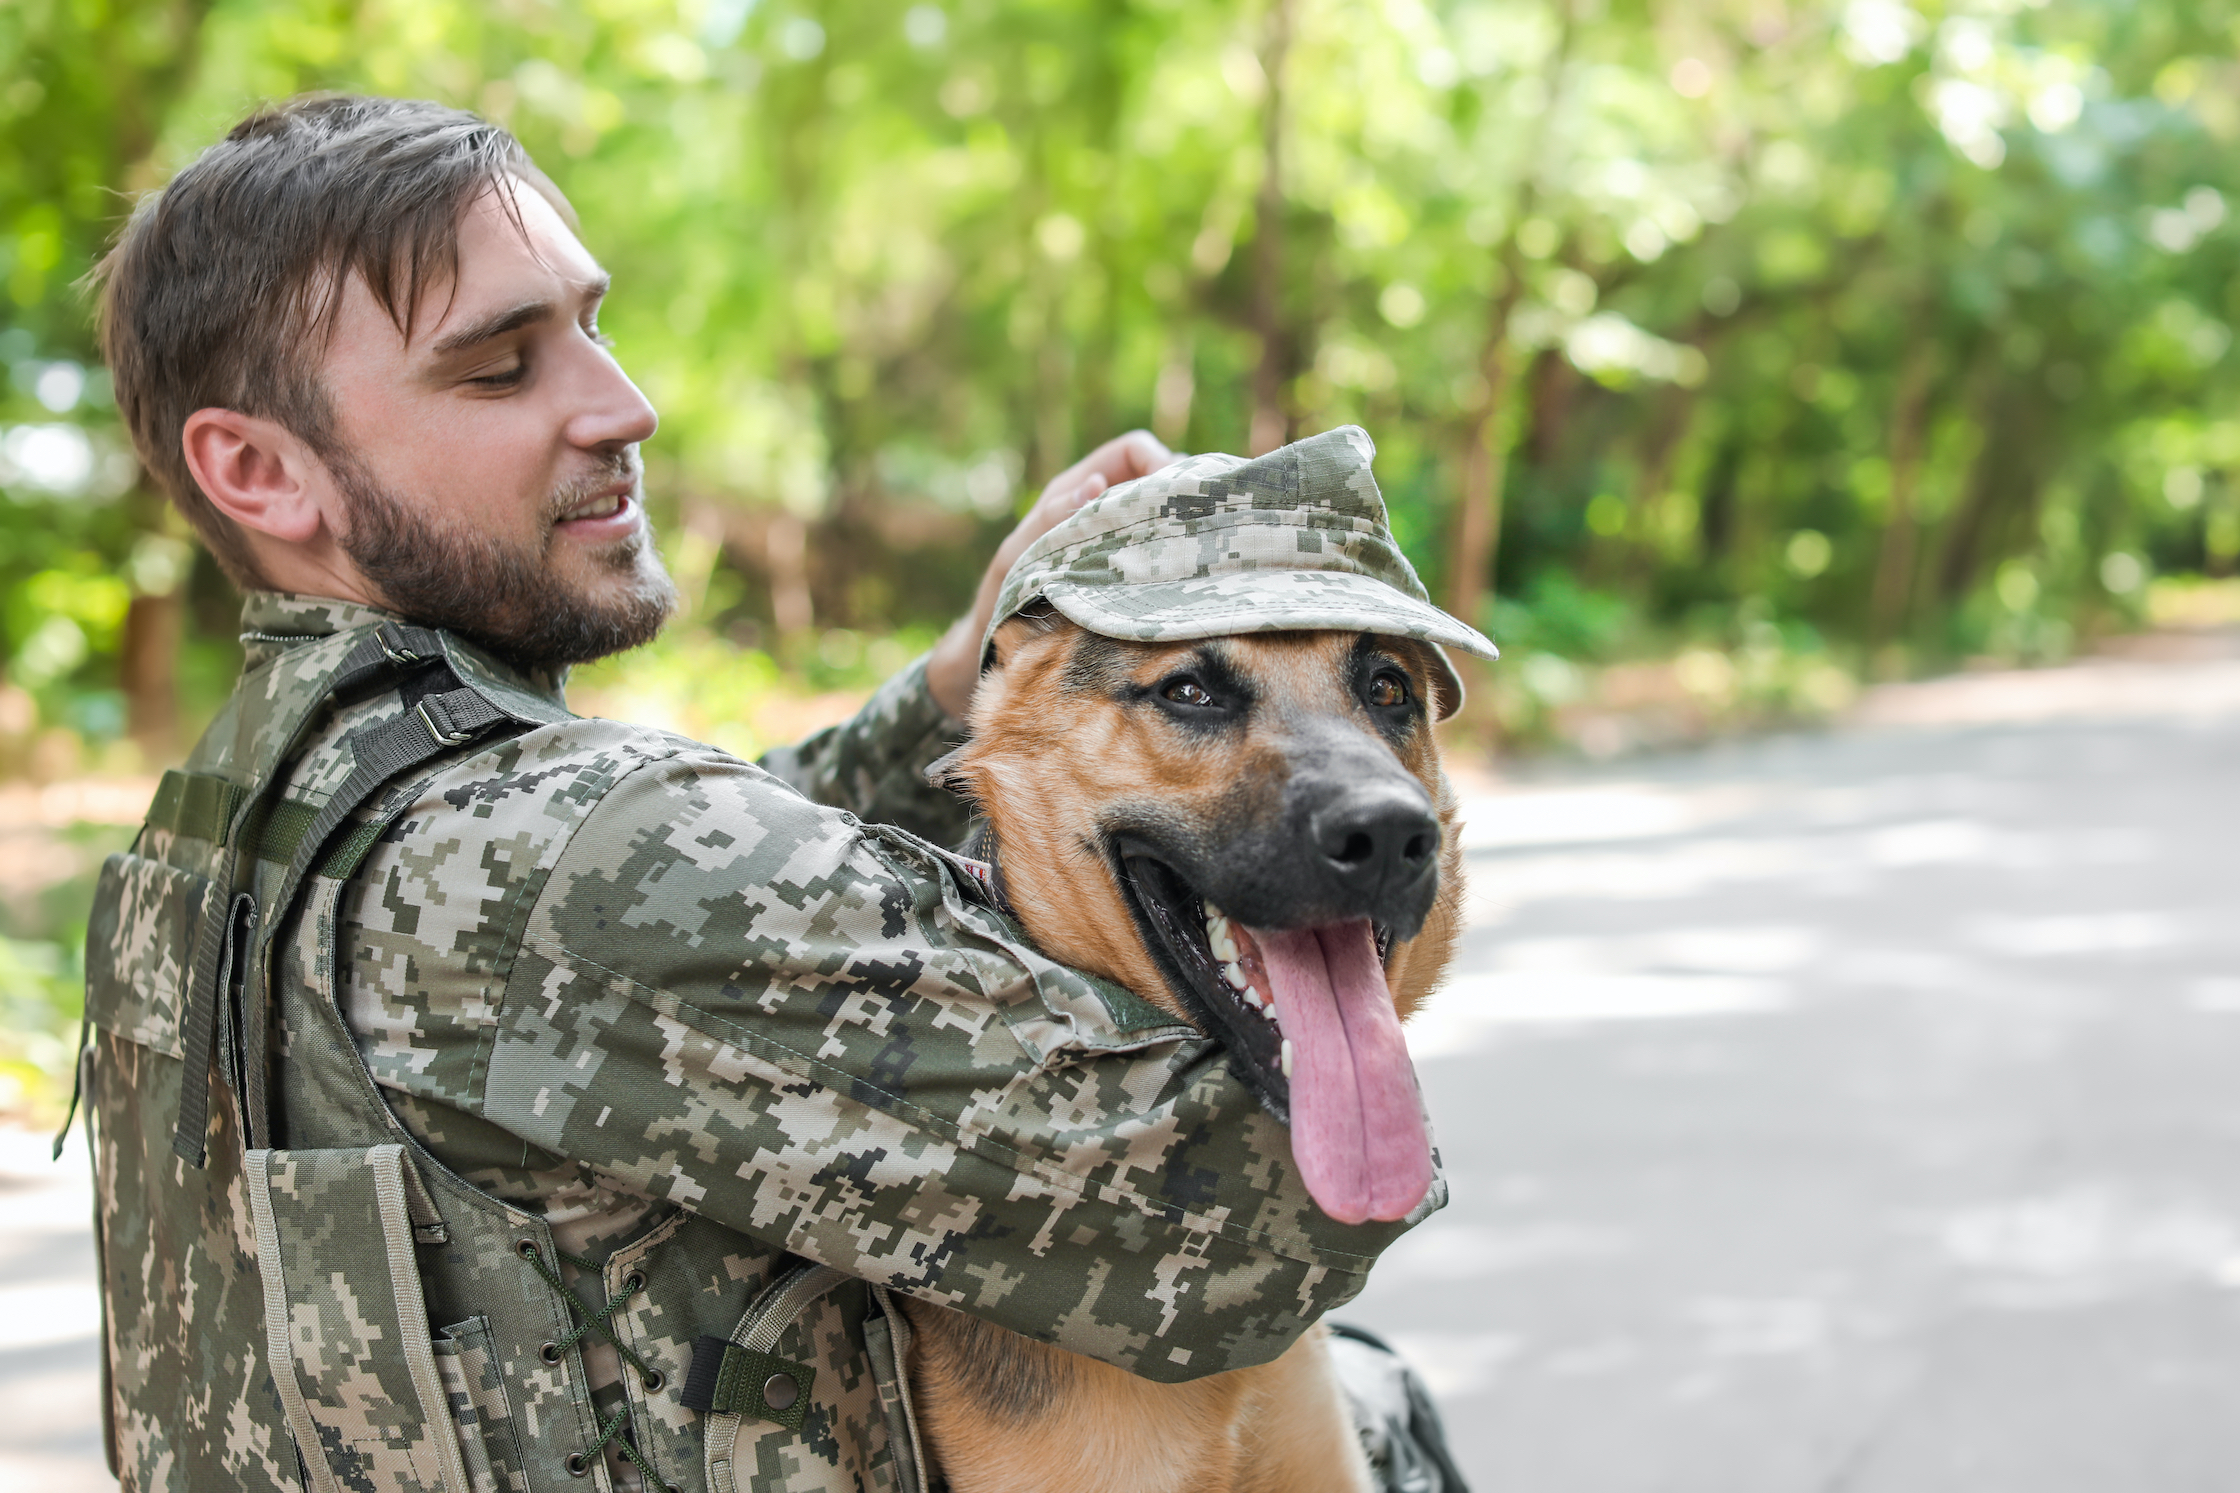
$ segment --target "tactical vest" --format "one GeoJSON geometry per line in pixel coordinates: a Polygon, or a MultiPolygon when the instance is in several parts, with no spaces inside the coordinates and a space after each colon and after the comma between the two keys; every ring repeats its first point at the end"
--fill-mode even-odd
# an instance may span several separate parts
{"type": "Polygon", "coordinates": [[[350,879],[433,765],[572,718],[557,704],[512,682],[451,635],[385,622],[293,644],[249,672],[184,769],[167,774],[134,847],[105,863],[89,928],[87,1026],[79,1077],[93,1139],[104,1329],[104,1415],[110,1467],[128,1490],[278,1489],[549,1493],[612,1487],[619,1454],[656,1486],[717,1492],[862,1487],[920,1493],[919,1456],[903,1378],[908,1328],[883,1291],[688,1213],[673,1214],[600,1263],[603,1304],[570,1289],[543,1219],[467,1185],[397,1123],[360,1059],[336,1001],[336,912],[350,879]],[[587,1341],[611,1343],[625,1364],[626,1409],[596,1414],[581,1353],[587,1341]],[[691,1363],[653,1362],[632,1345],[697,1337],[691,1363]],[[365,709],[355,730],[335,730],[334,714],[393,693],[401,710],[365,709]],[[275,1135],[274,1056],[286,1066],[285,1134],[275,1135]]]}

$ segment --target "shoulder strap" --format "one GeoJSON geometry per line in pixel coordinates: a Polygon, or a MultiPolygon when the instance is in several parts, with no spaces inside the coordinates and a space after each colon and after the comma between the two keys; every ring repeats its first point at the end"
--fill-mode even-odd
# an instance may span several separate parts
{"type": "MultiPolygon", "coordinates": [[[[440,632],[383,621],[349,650],[320,693],[305,704],[289,735],[300,738],[325,705],[404,685],[408,708],[346,737],[353,768],[341,786],[304,822],[302,810],[275,801],[283,773],[277,768],[223,809],[231,811],[219,841],[225,848],[200,926],[184,1030],[186,1066],[173,1142],[174,1153],[197,1167],[205,1162],[211,1060],[220,1026],[227,1028],[229,1068],[238,1074],[245,1146],[269,1146],[267,1051],[271,1018],[270,971],[272,943],[301,888],[344,823],[386,784],[439,756],[471,743],[502,724],[516,731],[548,723],[565,712],[541,711],[462,682],[440,632]],[[260,851],[285,854],[285,866],[262,913],[251,888],[260,851]],[[237,1020],[220,1022],[237,990],[242,1003],[237,1020]],[[413,689],[417,676],[453,687],[413,689]]],[[[326,856],[323,869],[350,875],[379,832],[363,825],[326,856]]]]}

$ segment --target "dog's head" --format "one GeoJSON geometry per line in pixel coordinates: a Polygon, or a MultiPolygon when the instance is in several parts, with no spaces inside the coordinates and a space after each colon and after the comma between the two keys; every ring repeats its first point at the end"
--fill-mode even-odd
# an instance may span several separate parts
{"type": "Polygon", "coordinates": [[[1301,1174],[1322,1209],[1343,1222],[1404,1218],[1430,1188],[1433,1164],[1400,1024],[1439,976],[1458,926],[1459,852],[1432,724],[1459,704],[1459,684],[1434,638],[1492,651],[1482,638],[1432,610],[1390,539],[1367,467],[1367,437],[1339,431],[1250,463],[1218,457],[1122,488],[1030,551],[1013,574],[973,711],[971,740],[941,765],[944,782],[978,802],[992,828],[1006,891],[1025,927],[1053,956],[1116,980],[1221,1040],[1262,1103],[1290,1125],[1301,1174]]]}
{"type": "Polygon", "coordinates": [[[1220,637],[1165,644],[1116,641],[1090,633],[1043,607],[1006,622],[974,707],[971,740],[945,763],[945,780],[986,813],[1007,894],[1025,928],[1051,955],[1119,982],[1221,1040],[1264,1105],[1292,1126],[1296,1156],[1317,1203],[1341,1221],[1404,1217],[1432,1181],[1429,1149],[1400,1025],[1440,974],[1458,926],[1459,852],[1452,832],[1454,808],[1432,735],[1440,673],[1416,640],[1327,631],[1220,637]]]}

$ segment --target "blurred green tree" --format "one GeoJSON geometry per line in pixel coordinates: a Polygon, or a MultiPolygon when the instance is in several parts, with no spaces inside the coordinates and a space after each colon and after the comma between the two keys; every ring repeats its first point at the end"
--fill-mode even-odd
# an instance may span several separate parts
{"type": "Polygon", "coordinates": [[[593,6],[436,0],[25,0],[0,12],[0,528],[2,751],[40,749],[11,719],[169,746],[178,684],[205,699],[227,671],[225,591],[146,490],[116,429],[76,286],[128,204],[257,101],[315,87],[426,94],[510,124],[577,203],[587,240],[618,276],[606,324],[665,417],[648,470],[695,625],[833,684],[893,658],[860,639],[933,623],[957,607],[1021,494],[1097,437],[1142,422],[1184,448],[1255,449],[1348,419],[1371,429],[1401,538],[1454,609],[1559,657],[1821,640],[1859,667],[1916,668],[1967,653],[2052,658],[2131,616],[2157,573],[2229,573],[2240,557],[2240,409],[2235,409],[2233,160],[2240,92],[2230,0],[1690,0],[1049,0],[1001,6],[978,0],[605,0],[593,6]]]}

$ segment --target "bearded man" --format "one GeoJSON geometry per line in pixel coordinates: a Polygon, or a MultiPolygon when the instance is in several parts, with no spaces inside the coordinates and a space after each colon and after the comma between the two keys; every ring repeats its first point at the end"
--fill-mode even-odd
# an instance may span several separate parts
{"type": "Polygon", "coordinates": [[[566,203],[502,129],[426,103],[325,97],[259,112],[140,205],[103,268],[103,339],[141,459],[245,593],[241,684],[183,768],[168,774],[139,840],[104,869],[89,945],[89,1037],[80,1073],[95,1135],[111,1464],[130,1489],[560,1488],[915,1489],[902,1291],[1167,1382],[1269,1360],[1360,1284],[1401,1225],[1337,1226],[1312,1206],[1280,1130],[1206,1041],[1121,990],[1042,957],[945,843],[961,824],[921,774],[960,732],[995,591],[1011,556],[1086,497],[1168,459],[1141,433],[1106,446],[1053,484],[989,571],[977,610],[846,724],[754,766],[669,734],[566,712],[565,670],[652,638],[673,600],[643,512],[637,451],[657,420],[597,332],[606,277],[572,232],[566,203]]]}

